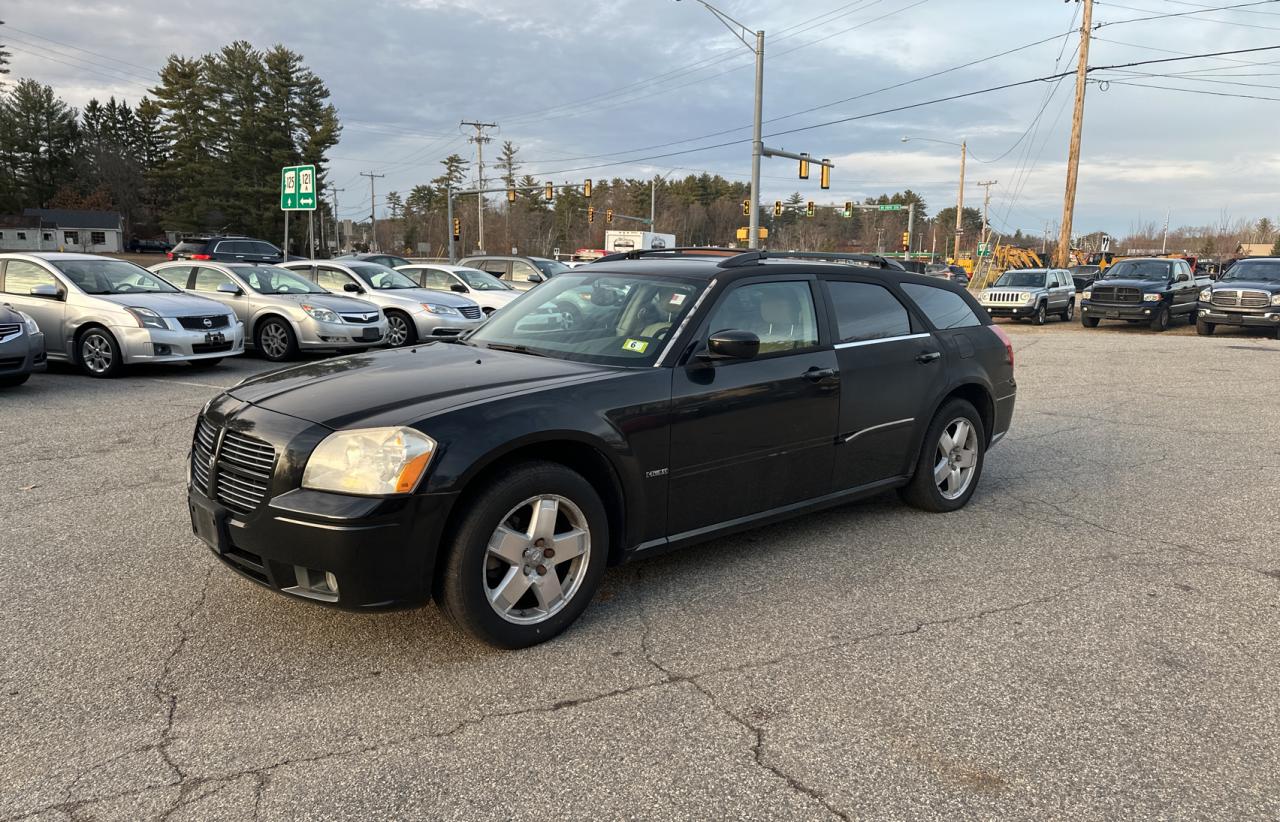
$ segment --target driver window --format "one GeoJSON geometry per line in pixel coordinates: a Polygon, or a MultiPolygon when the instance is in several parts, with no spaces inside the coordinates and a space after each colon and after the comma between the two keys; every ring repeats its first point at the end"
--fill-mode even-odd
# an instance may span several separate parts
{"type": "Polygon", "coordinates": [[[744,285],[734,290],[717,306],[710,319],[709,330],[713,333],[726,330],[750,331],[760,338],[759,355],[799,351],[815,347],[818,343],[818,330],[812,293],[808,282],[781,282],[744,285]]]}
{"type": "Polygon", "coordinates": [[[318,285],[328,291],[338,293],[342,292],[346,284],[352,280],[345,273],[332,269],[322,267],[317,269],[315,278],[318,285]]]}
{"type": "Polygon", "coordinates": [[[528,282],[532,274],[541,274],[535,267],[527,263],[520,261],[514,261],[512,264],[512,279],[519,282],[528,282]]]}
{"type": "Polygon", "coordinates": [[[439,270],[431,269],[421,270],[421,281],[424,287],[434,290],[449,291],[454,282],[448,273],[439,270]]]}
{"type": "Polygon", "coordinates": [[[40,266],[36,264],[20,260],[9,260],[5,268],[4,291],[10,294],[26,296],[30,295],[31,289],[39,285],[50,285],[60,288],[56,279],[52,274],[40,266]]]}
{"type": "Polygon", "coordinates": [[[232,282],[229,277],[217,270],[205,267],[197,268],[193,284],[192,291],[214,293],[221,284],[228,282],[232,282]]]}
{"type": "Polygon", "coordinates": [[[1178,277],[1178,281],[1186,281],[1191,280],[1189,264],[1184,262],[1179,265],[1178,277]]]}

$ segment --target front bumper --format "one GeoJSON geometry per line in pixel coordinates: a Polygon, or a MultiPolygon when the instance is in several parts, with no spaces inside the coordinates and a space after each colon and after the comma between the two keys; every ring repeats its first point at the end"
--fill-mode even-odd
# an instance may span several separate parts
{"type": "Polygon", "coordinates": [[[994,318],[998,317],[1007,318],[1019,318],[1032,316],[1035,312],[1035,304],[1031,303],[1012,305],[1007,303],[995,304],[982,303],[982,307],[994,318]]]}
{"type": "Polygon", "coordinates": [[[244,323],[236,322],[233,326],[205,331],[159,329],[114,326],[111,330],[121,345],[125,363],[167,362],[179,362],[235,356],[244,353],[244,323]],[[221,342],[211,335],[222,335],[221,342]]]}
{"type": "Polygon", "coordinates": [[[484,323],[483,314],[481,319],[471,320],[459,315],[439,315],[424,311],[413,316],[417,334],[420,339],[435,337],[454,337],[478,327],[484,323]]]}
{"type": "Polygon", "coordinates": [[[376,324],[333,323],[309,320],[300,324],[298,337],[299,347],[309,349],[331,349],[364,348],[381,344],[385,339],[388,330],[388,326],[384,315],[376,324]]]}
{"type": "Polygon", "coordinates": [[[425,494],[385,498],[362,497],[301,489],[300,482],[308,455],[331,430],[323,426],[262,409],[224,395],[213,401],[204,418],[217,429],[220,444],[228,431],[272,444],[277,455],[263,498],[255,505],[234,504],[237,498],[220,492],[224,456],[221,444],[199,476],[208,478],[202,488],[193,470],[188,474],[188,507],[193,531],[218,559],[241,576],[280,593],[346,609],[363,610],[409,607],[425,603],[431,597],[433,568],[447,518],[456,494],[425,494]]]}
{"type": "Polygon", "coordinates": [[[1216,325],[1230,325],[1248,327],[1280,328],[1280,307],[1272,307],[1261,309],[1238,309],[1232,310],[1215,307],[1208,303],[1200,302],[1198,306],[1199,317],[1205,322],[1216,325]]]}
{"type": "Polygon", "coordinates": [[[1162,302],[1147,302],[1116,304],[1099,303],[1095,301],[1082,301],[1080,308],[1083,315],[1100,319],[1139,320],[1151,320],[1157,310],[1166,304],[1162,302]]]}
{"type": "Polygon", "coordinates": [[[21,336],[0,344],[0,377],[14,377],[22,374],[46,371],[47,363],[43,333],[29,334],[24,332],[21,336]]]}

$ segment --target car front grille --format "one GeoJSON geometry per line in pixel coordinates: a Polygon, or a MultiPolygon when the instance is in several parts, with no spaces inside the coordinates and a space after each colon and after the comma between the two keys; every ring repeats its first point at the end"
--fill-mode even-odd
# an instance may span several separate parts
{"type": "Polygon", "coordinates": [[[22,325],[17,323],[4,323],[0,325],[0,341],[5,341],[12,337],[16,337],[22,332],[22,325]]]}
{"type": "Polygon", "coordinates": [[[458,308],[459,311],[465,318],[473,320],[480,319],[482,316],[482,312],[479,306],[473,306],[458,308]]]}
{"type": "Polygon", "coordinates": [[[1094,286],[1092,290],[1092,300],[1102,302],[1125,303],[1140,303],[1142,299],[1141,292],[1138,288],[1110,286],[1094,286]]]}
{"type": "Polygon", "coordinates": [[[259,507],[266,495],[276,461],[276,450],[270,444],[251,436],[228,430],[223,433],[220,442],[217,428],[202,418],[197,425],[192,448],[192,482],[200,490],[238,513],[247,514],[259,507]]]}
{"type": "Polygon", "coordinates": [[[1024,301],[1020,297],[1020,292],[988,292],[983,301],[990,303],[1021,303],[1024,301]]]}
{"type": "Polygon", "coordinates": [[[1267,307],[1270,303],[1270,296],[1267,292],[1252,290],[1223,290],[1214,290],[1212,297],[1212,305],[1219,307],[1261,308],[1267,307]]]}
{"type": "Polygon", "coordinates": [[[178,320],[184,329],[191,330],[205,330],[223,328],[228,326],[228,315],[209,315],[207,316],[193,316],[179,317],[178,320]]]}
{"type": "Polygon", "coordinates": [[[344,314],[340,315],[344,322],[354,324],[377,324],[380,314],[378,313],[371,313],[369,314],[344,314]]]}

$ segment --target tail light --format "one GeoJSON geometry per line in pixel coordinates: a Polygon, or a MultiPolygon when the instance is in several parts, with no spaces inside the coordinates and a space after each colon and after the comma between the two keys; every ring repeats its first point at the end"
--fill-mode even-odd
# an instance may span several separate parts
{"type": "Polygon", "coordinates": [[[188,259],[197,260],[207,261],[212,260],[211,255],[207,254],[192,254],[188,259]]]}
{"type": "Polygon", "coordinates": [[[172,262],[175,258],[174,252],[170,251],[166,253],[166,259],[172,262]]]}
{"type": "Polygon", "coordinates": [[[1006,350],[1008,364],[1012,367],[1015,360],[1013,346],[1010,338],[1004,330],[995,324],[987,326],[1001,341],[1004,345],[1006,350]]]}

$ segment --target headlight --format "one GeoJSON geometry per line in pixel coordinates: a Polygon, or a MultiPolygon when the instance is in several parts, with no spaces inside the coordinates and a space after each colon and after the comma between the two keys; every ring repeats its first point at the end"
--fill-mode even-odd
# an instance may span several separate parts
{"type": "Polygon", "coordinates": [[[1085,300],[1089,300],[1092,296],[1092,291],[1089,289],[1087,289],[1082,292],[1082,298],[1085,300]]]}
{"type": "Polygon", "coordinates": [[[1024,303],[1031,301],[1032,295],[1028,292],[1021,292],[1019,295],[1019,300],[1024,303]]]}
{"type": "Polygon", "coordinates": [[[422,303],[423,307],[430,313],[442,315],[450,315],[461,316],[460,312],[454,308],[450,306],[438,304],[422,303]]]}
{"type": "Polygon", "coordinates": [[[130,313],[138,323],[139,327],[163,330],[167,330],[168,326],[164,320],[159,314],[150,309],[139,307],[126,307],[125,310],[130,313]]]}
{"type": "Polygon", "coordinates": [[[1273,295],[1271,299],[1271,304],[1274,306],[1280,306],[1280,293],[1276,293],[1278,294],[1273,295]]]}
{"type": "Polygon", "coordinates": [[[1159,293],[1148,293],[1143,295],[1143,302],[1158,302],[1163,299],[1163,295],[1159,293]]]}
{"type": "Polygon", "coordinates": [[[32,316],[20,311],[16,311],[23,320],[26,330],[29,335],[40,333],[40,328],[32,316]]]}
{"type": "Polygon", "coordinates": [[[1209,287],[1200,292],[1199,296],[1199,300],[1203,302],[1210,302],[1212,298],[1212,291],[1209,287]]]}
{"type": "Polygon", "coordinates": [[[307,461],[302,482],[303,488],[371,496],[406,494],[412,492],[429,464],[436,446],[433,439],[415,430],[403,427],[393,428],[388,427],[335,432],[321,442],[307,461]]]}
{"type": "Polygon", "coordinates": [[[303,303],[301,306],[305,313],[317,321],[334,323],[341,322],[338,316],[335,312],[324,308],[303,303]]]}

